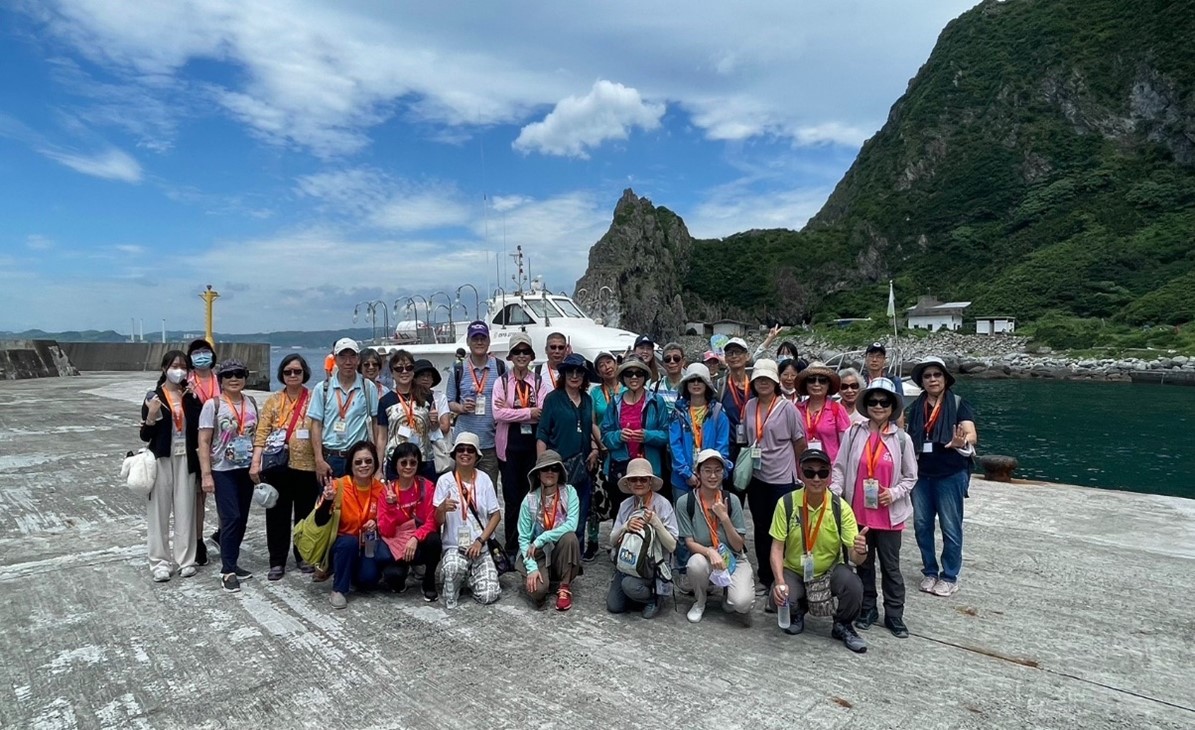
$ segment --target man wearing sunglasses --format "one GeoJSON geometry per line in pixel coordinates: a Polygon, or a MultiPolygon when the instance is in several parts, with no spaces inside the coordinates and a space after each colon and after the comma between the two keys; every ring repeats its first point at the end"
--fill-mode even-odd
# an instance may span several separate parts
{"type": "Polygon", "coordinates": [[[547,362],[538,364],[534,368],[535,376],[548,387],[549,392],[563,386],[559,369],[560,365],[569,353],[569,344],[566,336],[559,332],[552,332],[547,337],[545,343],[547,362]]]}
{"type": "Polygon", "coordinates": [[[853,623],[860,615],[863,598],[863,583],[848,565],[862,563],[868,555],[867,529],[859,532],[852,509],[837,496],[828,492],[831,474],[830,458],[824,451],[811,449],[803,452],[799,460],[799,471],[805,486],[780,499],[774,510],[769,534],[772,539],[769,561],[775,575],[784,577],[773,584],[771,599],[779,606],[787,604],[791,612],[791,625],[783,631],[791,635],[803,633],[805,626],[805,613],[810,609],[807,599],[807,587],[814,588],[828,579],[829,595],[824,598],[838,600],[833,612],[832,636],[856,654],[866,652],[867,644],[856,632],[853,623]]]}

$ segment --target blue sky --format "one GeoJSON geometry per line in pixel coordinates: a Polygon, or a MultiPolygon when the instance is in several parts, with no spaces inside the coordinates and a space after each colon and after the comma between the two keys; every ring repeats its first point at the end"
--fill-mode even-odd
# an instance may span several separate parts
{"type": "Polygon", "coordinates": [[[449,290],[468,280],[484,291],[497,285],[493,253],[520,243],[550,289],[571,291],[625,187],[679,213],[695,237],[720,237],[751,228],[800,227],[819,207],[926,58],[943,26],[974,3],[969,0],[712,2],[495,3],[227,2],[124,3],[105,0],[5,4],[0,13],[0,138],[0,329],[128,329],[130,318],[143,318],[147,328],[198,329],[203,312],[197,294],[209,282],[220,292],[216,329],[227,332],[348,327],[356,302],[449,290]]]}

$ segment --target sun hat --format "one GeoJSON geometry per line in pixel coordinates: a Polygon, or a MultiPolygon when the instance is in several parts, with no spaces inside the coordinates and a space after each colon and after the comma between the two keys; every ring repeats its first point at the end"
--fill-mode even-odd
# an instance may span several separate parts
{"type": "Polygon", "coordinates": [[[890,396],[897,402],[890,419],[895,420],[904,409],[903,395],[897,390],[893,381],[887,378],[875,378],[861,392],[856,402],[856,411],[862,415],[868,416],[866,402],[871,394],[881,392],[890,396]]]}
{"type": "Polygon", "coordinates": [[[755,362],[751,376],[751,382],[761,378],[768,378],[778,385],[780,384],[777,363],[773,360],[764,358],[755,362]]]}
{"type": "Polygon", "coordinates": [[[216,368],[217,378],[222,380],[225,376],[224,373],[239,370],[245,371],[247,374],[249,370],[243,361],[236,359],[226,359],[220,363],[216,368]]]}
{"type": "Polygon", "coordinates": [[[741,347],[745,351],[750,352],[748,347],[746,341],[739,337],[735,337],[729,339],[721,350],[725,353],[728,348],[735,346],[741,347]]]}
{"type": "Polygon", "coordinates": [[[276,489],[271,485],[262,481],[254,487],[252,498],[252,504],[267,509],[273,508],[277,503],[279,495],[276,489]]]}
{"type": "Polygon", "coordinates": [[[680,382],[680,386],[682,395],[686,395],[688,390],[684,390],[688,382],[695,380],[699,380],[705,384],[711,391],[715,389],[707,366],[701,363],[693,363],[686,368],[680,382]]]}
{"type": "Polygon", "coordinates": [[[584,357],[577,353],[572,353],[563,359],[557,368],[558,372],[563,373],[572,370],[579,370],[586,373],[588,372],[588,367],[584,357]]]}
{"type": "Polygon", "coordinates": [[[807,449],[799,456],[799,465],[809,461],[820,461],[832,466],[833,462],[825,451],[818,449],[807,449]]]}
{"type": "Polygon", "coordinates": [[[628,479],[638,477],[650,477],[652,481],[652,491],[658,491],[662,488],[663,480],[658,476],[654,474],[650,461],[644,458],[637,458],[629,461],[626,474],[619,479],[618,484],[619,490],[627,494],[632,494],[628,479]]]}
{"type": "Polygon", "coordinates": [[[438,386],[442,380],[442,377],[438,370],[430,360],[424,359],[419,359],[414,362],[414,374],[416,377],[423,372],[429,371],[433,373],[433,387],[438,386]]]}
{"type": "Polygon", "coordinates": [[[952,387],[956,381],[955,377],[949,372],[944,361],[938,357],[927,357],[920,362],[914,367],[911,375],[912,379],[918,386],[923,388],[922,381],[924,372],[929,366],[934,365],[940,368],[944,372],[947,388],[952,387]]]}
{"type": "Polygon", "coordinates": [[[481,450],[479,438],[476,434],[468,432],[462,432],[457,434],[452,447],[452,452],[455,453],[458,447],[465,445],[472,446],[480,456],[481,450]]]}
{"type": "Polygon", "coordinates": [[[866,348],[865,354],[868,355],[875,353],[880,353],[886,355],[886,347],[882,343],[877,341],[878,342],[874,342],[866,348]]]}
{"type": "Polygon", "coordinates": [[[822,375],[829,379],[828,395],[834,395],[839,391],[841,384],[841,379],[837,372],[820,361],[814,361],[798,373],[795,387],[797,392],[802,395],[808,395],[806,384],[808,377],[812,375],[822,375]]]}
{"type": "Polygon", "coordinates": [[[471,339],[476,336],[484,336],[488,339],[490,334],[489,329],[485,322],[480,320],[475,320],[468,325],[467,334],[467,339],[471,339]]]}
{"type": "Polygon", "coordinates": [[[565,468],[561,457],[558,452],[548,449],[538,456],[533,467],[528,473],[528,479],[533,488],[539,485],[536,479],[537,472],[552,467],[557,467],[562,480],[562,485],[566,475],[565,468]]]}
{"type": "Polygon", "coordinates": [[[722,463],[724,469],[730,468],[730,462],[716,449],[707,448],[700,451],[697,456],[695,467],[698,467],[706,461],[716,458],[722,463]]]}
{"type": "Polygon", "coordinates": [[[618,381],[622,381],[625,373],[630,370],[636,369],[646,373],[646,378],[650,380],[651,374],[651,370],[649,366],[636,358],[631,357],[621,364],[617,371],[618,381]]]}
{"type": "Polygon", "coordinates": [[[337,340],[333,348],[333,354],[338,355],[347,350],[351,350],[355,353],[359,353],[361,349],[357,341],[351,338],[345,337],[337,340]]]}
{"type": "Polygon", "coordinates": [[[520,345],[524,346],[531,351],[533,359],[535,356],[535,352],[531,337],[525,333],[518,332],[510,336],[508,343],[508,353],[507,357],[508,361],[512,357],[511,353],[520,345]]]}

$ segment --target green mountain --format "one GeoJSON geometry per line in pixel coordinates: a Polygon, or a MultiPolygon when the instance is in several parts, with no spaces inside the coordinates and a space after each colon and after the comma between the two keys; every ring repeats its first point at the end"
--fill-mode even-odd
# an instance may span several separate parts
{"type": "Polygon", "coordinates": [[[801,231],[763,230],[693,243],[681,294],[689,317],[723,313],[786,320],[874,314],[886,305],[888,280],[893,278],[903,307],[927,292],[945,300],[973,300],[973,315],[1012,315],[1027,321],[1052,316],[1099,318],[1131,325],[1195,322],[1195,26],[1195,2],[1152,0],[986,0],[950,23],[880,131],[868,141],[821,211],[801,231]]]}

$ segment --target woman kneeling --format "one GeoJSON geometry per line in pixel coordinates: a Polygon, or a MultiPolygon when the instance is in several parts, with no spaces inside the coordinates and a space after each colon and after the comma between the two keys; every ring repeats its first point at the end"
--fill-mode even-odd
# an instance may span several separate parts
{"type": "Polygon", "coordinates": [[[575,533],[579,514],[579,499],[574,487],[565,483],[566,475],[562,459],[556,451],[547,450],[538,456],[533,469],[527,474],[531,490],[522,501],[518,521],[519,554],[515,569],[525,577],[524,590],[537,608],[544,607],[551,582],[558,582],[556,605],[557,611],[568,611],[572,606],[571,583],[580,566],[580,545],[575,533]]]}
{"type": "Polygon", "coordinates": [[[611,543],[614,547],[615,569],[607,597],[607,610],[612,613],[625,613],[632,604],[642,608],[642,617],[650,619],[659,613],[659,596],[667,596],[671,591],[671,559],[677,546],[678,528],[674,510],[666,498],[656,493],[662,488],[663,480],[654,474],[648,459],[633,459],[628,465],[627,474],[618,480],[619,490],[634,497],[622,502],[610,534],[611,543]]]}
{"type": "Polygon", "coordinates": [[[377,518],[379,501],[383,500],[384,484],[375,477],[377,470],[377,458],[374,445],[366,441],[360,441],[350,446],[344,461],[349,468],[350,475],[329,481],[315,510],[315,523],[321,526],[333,518],[334,512],[340,516],[331,550],[331,562],[333,573],[333,590],[330,600],[333,607],[340,609],[347,607],[347,595],[353,585],[360,590],[369,590],[377,586],[380,576],[380,566],[391,559],[387,545],[379,539],[377,518]],[[339,511],[334,510],[334,505],[339,505],[339,511]]]}
{"type": "Polygon", "coordinates": [[[397,475],[396,481],[386,483],[383,499],[378,508],[378,524],[381,537],[392,559],[382,565],[382,578],[395,592],[404,592],[411,566],[423,566],[422,588],[424,599],[431,603],[438,598],[435,580],[435,573],[441,557],[442,545],[433,500],[435,486],[427,479],[417,474],[423,462],[420,448],[412,442],[404,442],[397,445],[391,453],[388,472],[397,475]]]}

